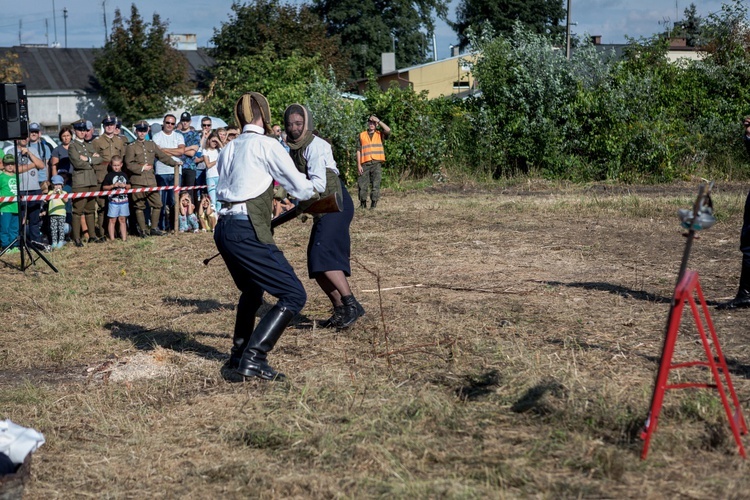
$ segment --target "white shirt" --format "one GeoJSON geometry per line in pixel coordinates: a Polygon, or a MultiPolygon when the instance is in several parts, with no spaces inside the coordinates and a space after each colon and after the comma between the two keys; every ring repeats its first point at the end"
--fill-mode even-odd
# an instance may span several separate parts
{"type": "Polygon", "coordinates": [[[303,152],[303,156],[307,162],[307,173],[314,186],[316,191],[320,193],[324,192],[326,187],[326,169],[332,169],[336,175],[340,174],[333,156],[332,149],[329,143],[315,135],[312,141],[303,152]]]}
{"type": "MultiPolygon", "coordinates": [[[[201,150],[204,158],[208,158],[212,162],[216,162],[218,158],[220,150],[216,149],[205,149],[205,148],[201,150]]],[[[211,167],[206,168],[206,178],[218,178],[219,175],[218,172],[217,164],[215,164],[211,167]]],[[[204,164],[205,166],[205,159],[204,164]]]]}
{"type": "Polygon", "coordinates": [[[315,193],[313,183],[297,170],[290,156],[275,138],[263,135],[263,129],[255,125],[244,125],[242,134],[227,144],[220,152],[217,165],[219,180],[217,187],[217,200],[227,202],[243,202],[258,197],[268,189],[274,179],[291,195],[300,200],[310,199],[315,193]]]}
{"type": "MultiPolygon", "coordinates": [[[[158,146],[163,149],[174,149],[185,144],[183,135],[174,131],[170,134],[165,134],[162,130],[153,136],[152,140],[158,146]]],[[[174,174],[174,167],[165,164],[157,159],[156,158],[154,167],[155,167],[154,173],[158,175],[167,175],[174,174]]],[[[171,156],[175,161],[179,161],[181,159],[176,156],[171,156]]]]}

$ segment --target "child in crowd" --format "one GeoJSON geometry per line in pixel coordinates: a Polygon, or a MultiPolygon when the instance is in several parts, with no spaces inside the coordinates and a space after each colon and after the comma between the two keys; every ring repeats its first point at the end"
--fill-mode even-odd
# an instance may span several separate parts
{"type": "Polygon", "coordinates": [[[200,230],[199,223],[196,214],[194,213],[195,207],[192,202],[190,194],[186,192],[182,192],[180,199],[179,230],[181,232],[199,232],[200,230]]]}
{"type": "Polygon", "coordinates": [[[207,195],[203,195],[199,207],[198,216],[198,220],[202,230],[205,231],[209,231],[213,232],[215,225],[216,227],[217,219],[216,210],[211,202],[211,198],[207,195]]]}
{"type": "MultiPolygon", "coordinates": [[[[14,242],[19,233],[18,216],[18,202],[0,202],[0,245],[4,251],[12,244],[13,248],[6,250],[6,254],[19,252],[18,246],[14,242]]],[[[13,154],[6,154],[2,159],[3,169],[0,173],[0,197],[13,196],[17,196],[17,186],[15,172],[15,158],[13,154]]]]}
{"type": "MultiPolygon", "coordinates": [[[[49,218],[49,225],[50,243],[52,248],[62,248],[65,243],[66,202],[64,198],[55,198],[48,201],[47,213],[49,218]]],[[[65,180],[61,175],[55,175],[50,179],[54,188],[47,193],[51,195],[65,194],[64,188],[65,180]]]]}
{"type": "MultiPolygon", "coordinates": [[[[217,166],[217,162],[220,150],[222,146],[217,132],[212,132],[207,139],[204,147],[201,151],[206,170],[206,177],[207,191],[208,195],[211,200],[217,200],[216,189],[219,180],[219,176],[217,166]]],[[[213,205],[217,212],[220,208],[218,204],[213,205]]]]}
{"type": "MultiPolygon", "coordinates": [[[[108,214],[109,219],[108,232],[110,241],[115,241],[115,223],[119,222],[119,229],[122,240],[126,242],[127,236],[127,220],[130,215],[128,199],[128,194],[112,194],[108,196],[108,214]]],[[[126,189],[130,189],[131,185],[128,181],[127,177],[122,170],[123,160],[119,155],[114,155],[110,161],[110,165],[111,171],[107,173],[102,185],[102,190],[126,189]]]]}

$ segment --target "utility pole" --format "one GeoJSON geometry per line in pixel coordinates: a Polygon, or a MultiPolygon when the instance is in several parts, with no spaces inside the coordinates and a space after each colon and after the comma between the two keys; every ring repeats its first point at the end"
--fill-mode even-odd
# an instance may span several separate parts
{"type": "Polygon", "coordinates": [[[57,29],[56,22],[56,15],[55,2],[56,1],[52,0],[53,10],[53,17],[54,37],[54,41],[53,46],[58,47],[57,29]]]}
{"type": "Polygon", "coordinates": [[[108,37],[108,33],[106,15],[106,0],[102,1],[103,14],[103,18],[105,35],[104,40],[105,44],[107,43],[108,37]]]}
{"type": "Polygon", "coordinates": [[[64,7],[63,11],[64,19],[64,30],[65,42],[65,46],[66,50],[68,48],[67,31],[67,24],[68,12],[67,7],[64,7]]]}
{"type": "Polygon", "coordinates": [[[48,20],[49,19],[45,18],[45,32],[46,44],[48,48],[49,46],[49,33],[48,20]]]}
{"type": "Polygon", "coordinates": [[[19,19],[19,30],[18,34],[19,46],[22,45],[22,19],[19,19]]]}
{"type": "Polygon", "coordinates": [[[570,27],[571,29],[571,0],[567,0],[567,12],[566,35],[566,57],[569,61],[571,52],[570,27]]]}

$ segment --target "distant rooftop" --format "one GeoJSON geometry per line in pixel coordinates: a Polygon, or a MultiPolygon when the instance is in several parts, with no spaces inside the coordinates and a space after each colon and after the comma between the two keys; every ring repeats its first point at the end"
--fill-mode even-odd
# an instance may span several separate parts
{"type": "MultiPolygon", "coordinates": [[[[94,79],[93,62],[97,55],[103,49],[81,48],[54,48],[31,46],[16,46],[7,48],[0,48],[0,59],[10,53],[18,54],[18,60],[25,73],[23,81],[30,92],[39,91],[58,91],[81,90],[88,92],[94,92],[94,79]]],[[[195,50],[180,50],[188,62],[189,77],[191,81],[198,82],[201,71],[213,64],[213,59],[209,57],[204,48],[195,50]]]]}

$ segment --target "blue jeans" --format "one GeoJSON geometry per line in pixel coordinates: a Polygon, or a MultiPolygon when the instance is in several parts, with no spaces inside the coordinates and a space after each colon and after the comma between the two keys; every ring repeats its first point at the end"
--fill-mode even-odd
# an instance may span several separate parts
{"type": "Polygon", "coordinates": [[[208,187],[207,191],[213,205],[217,213],[221,207],[217,199],[216,191],[219,179],[217,176],[212,178],[207,178],[206,181],[208,187]]]}
{"type": "MultiPolygon", "coordinates": [[[[161,191],[161,198],[163,207],[170,207],[170,212],[174,211],[174,191],[170,190],[161,191]]],[[[157,186],[174,186],[174,174],[156,174],[157,186]]],[[[162,209],[159,221],[159,229],[166,231],[168,231],[172,229],[173,216],[168,218],[172,220],[167,220],[166,210],[162,209]]]]}
{"type": "Polygon", "coordinates": [[[19,232],[18,215],[17,213],[2,212],[0,215],[0,246],[4,249],[17,237],[19,232]]]}

